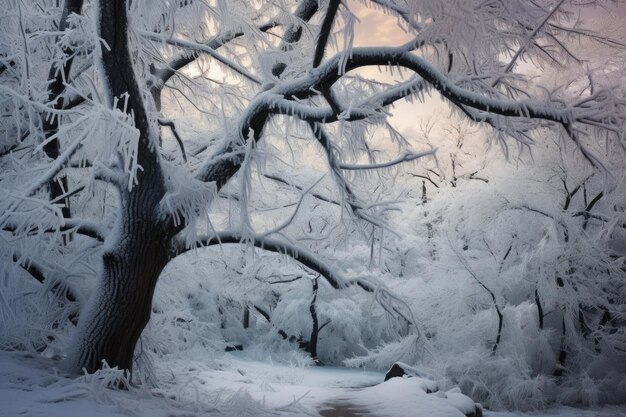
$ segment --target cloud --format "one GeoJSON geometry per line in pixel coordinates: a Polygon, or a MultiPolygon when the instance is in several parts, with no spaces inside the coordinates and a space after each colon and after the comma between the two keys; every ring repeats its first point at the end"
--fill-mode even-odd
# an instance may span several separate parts
{"type": "Polygon", "coordinates": [[[351,11],[358,17],[359,21],[355,28],[355,39],[354,46],[390,46],[399,45],[411,39],[411,35],[408,34],[401,29],[398,24],[397,18],[385,14],[381,11],[373,8],[369,8],[358,2],[352,0],[348,2],[351,11]]]}

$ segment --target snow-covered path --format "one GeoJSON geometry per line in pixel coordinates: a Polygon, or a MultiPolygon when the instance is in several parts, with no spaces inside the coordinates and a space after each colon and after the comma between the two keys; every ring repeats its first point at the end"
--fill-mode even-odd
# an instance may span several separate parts
{"type": "MultiPolygon", "coordinates": [[[[94,375],[71,378],[58,371],[58,362],[31,354],[0,351],[0,417],[107,417],[130,416],[150,417],[231,416],[315,416],[334,417],[338,416],[403,417],[458,417],[464,415],[458,411],[467,397],[455,392],[427,394],[420,390],[418,380],[394,378],[382,385],[383,373],[344,368],[287,366],[266,361],[252,360],[241,354],[227,354],[206,364],[171,360],[160,363],[155,372],[160,383],[158,388],[132,388],[127,391],[112,390],[105,387],[118,373],[114,370],[107,370],[94,375]]],[[[563,407],[526,415],[534,417],[626,417],[626,409],[608,408],[597,410],[581,410],[563,407]]],[[[504,412],[485,412],[486,417],[515,417],[523,414],[504,412]]]]}

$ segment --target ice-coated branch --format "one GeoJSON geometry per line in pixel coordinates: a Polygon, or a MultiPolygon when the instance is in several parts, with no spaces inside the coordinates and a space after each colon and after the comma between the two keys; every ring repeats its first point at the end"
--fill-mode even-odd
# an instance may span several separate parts
{"type": "Polygon", "coordinates": [[[43,266],[38,264],[35,260],[26,260],[22,258],[19,254],[14,251],[12,258],[13,262],[17,263],[23,270],[27,272],[36,280],[41,283],[44,283],[46,277],[44,271],[46,270],[43,266]]]}
{"type": "MultiPolygon", "coordinates": [[[[490,97],[464,88],[456,84],[448,75],[443,73],[423,58],[410,52],[410,48],[404,47],[380,47],[354,48],[345,63],[346,71],[368,66],[393,65],[410,69],[418,76],[413,80],[374,95],[361,104],[339,114],[331,107],[316,107],[292,100],[292,97],[308,98],[320,91],[328,91],[341,77],[337,69],[343,64],[340,53],[325,61],[318,67],[297,78],[279,83],[257,95],[240,118],[235,135],[242,139],[250,137],[249,130],[253,131],[255,140],[260,140],[266,119],[272,114],[285,114],[305,121],[312,125],[314,132],[321,132],[321,124],[340,120],[351,121],[380,116],[382,108],[410,95],[422,92],[426,88],[434,88],[443,96],[462,109],[475,121],[489,123],[497,129],[501,124],[492,114],[528,120],[535,119],[555,122],[569,127],[568,131],[585,156],[598,166],[597,160],[584,146],[571,126],[575,123],[589,124],[593,123],[608,127],[619,124],[618,115],[600,116],[601,101],[594,102],[592,106],[568,106],[559,101],[541,100],[513,100],[490,97]],[[482,116],[469,113],[468,110],[484,112],[482,116]]],[[[215,181],[219,188],[236,173],[241,163],[240,155],[213,163],[208,160],[196,177],[203,181],[215,181]]],[[[226,143],[218,155],[234,152],[233,143],[226,143]]],[[[523,131],[516,138],[523,141],[523,131]]]]}
{"type": "Polygon", "coordinates": [[[584,38],[587,38],[611,47],[616,48],[626,48],[626,43],[604,36],[598,34],[578,27],[567,27],[560,25],[556,23],[550,23],[549,26],[553,29],[567,33],[580,36],[584,38]]]}
{"type": "Polygon", "coordinates": [[[103,229],[101,225],[95,222],[87,220],[74,218],[70,218],[68,219],[64,219],[61,227],[60,228],[61,231],[73,231],[82,235],[90,237],[102,242],[104,241],[108,233],[103,229]]]}
{"type": "Polygon", "coordinates": [[[303,202],[305,197],[309,194],[311,190],[317,186],[324,177],[322,176],[315,182],[309,187],[303,191],[301,195],[291,216],[280,225],[275,227],[272,229],[265,232],[260,236],[265,237],[274,234],[276,234],[283,230],[290,225],[291,225],[296,216],[299,214],[299,210],[303,202]]]}
{"type": "MultiPolygon", "coordinates": [[[[584,124],[597,123],[601,126],[605,125],[610,126],[616,123],[609,118],[605,120],[599,118],[602,113],[597,106],[593,111],[587,107],[566,106],[561,101],[539,100],[510,100],[491,97],[468,90],[456,84],[454,80],[423,58],[413,54],[404,47],[367,47],[365,48],[354,48],[346,63],[346,71],[368,66],[393,65],[410,69],[429,85],[453,103],[489,113],[512,117],[539,119],[560,123],[572,123],[579,122],[584,124]]],[[[286,97],[311,95],[311,91],[322,91],[336,82],[341,76],[337,72],[341,62],[341,55],[335,55],[316,70],[298,79],[281,84],[270,90],[271,93],[286,97]]],[[[275,99],[270,104],[285,113],[311,121],[330,122],[338,119],[331,109],[317,108],[297,103],[288,104],[275,99]]],[[[378,101],[381,106],[385,106],[414,92],[418,85],[412,84],[398,90],[392,89],[378,95],[378,101]]],[[[352,110],[349,116],[341,117],[350,120],[367,117],[365,113],[352,110]]]]}
{"type": "Polygon", "coordinates": [[[50,166],[48,170],[29,187],[25,192],[25,196],[32,196],[40,189],[47,184],[63,169],[74,153],[78,150],[82,143],[90,134],[95,126],[95,123],[91,129],[87,129],[81,134],[68,146],[66,150],[57,157],[50,166]]]}
{"type": "MultiPolygon", "coordinates": [[[[48,87],[48,95],[47,99],[54,109],[66,109],[62,95],[65,90],[65,81],[68,79],[73,62],[74,52],[71,48],[65,47],[61,49],[62,57],[57,57],[59,61],[64,63],[59,67],[54,63],[49,67],[48,80],[50,80],[48,87]]],[[[48,158],[55,159],[61,154],[60,140],[57,136],[51,140],[49,139],[58,133],[60,120],[59,117],[49,117],[45,114],[42,114],[43,129],[47,143],[42,147],[48,158]]],[[[83,6],[83,0],[65,0],[61,16],[58,26],[60,34],[69,28],[69,18],[71,14],[80,14],[83,6]]],[[[58,179],[51,177],[48,181],[49,194],[52,200],[60,196],[67,187],[67,178],[64,176],[58,179]]],[[[69,200],[66,199],[62,209],[63,214],[66,218],[70,216],[69,200]]]]}
{"type": "MultiPolygon", "coordinates": [[[[106,237],[106,233],[100,225],[92,221],[73,218],[67,218],[63,220],[62,225],[57,228],[50,228],[42,230],[33,225],[28,225],[28,229],[24,231],[28,234],[31,234],[41,232],[48,233],[63,232],[68,231],[83,235],[97,240],[103,242],[106,237]]],[[[15,233],[21,231],[21,228],[14,224],[7,222],[2,228],[2,230],[15,233]]]]}
{"type": "MultiPolygon", "coordinates": [[[[311,252],[303,248],[297,247],[290,243],[273,238],[255,235],[248,238],[244,237],[239,232],[227,231],[216,233],[216,234],[198,239],[195,247],[201,247],[225,244],[249,244],[264,250],[281,254],[288,256],[310,269],[322,275],[331,286],[336,289],[340,289],[349,286],[352,282],[344,278],[339,272],[335,271],[327,264],[311,252]]],[[[175,255],[182,253],[190,249],[185,246],[185,242],[181,241],[176,246],[175,255]]]]}
{"type": "MultiPolygon", "coordinates": [[[[565,0],[560,0],[558,4],[554,6],[552,10],[548,13],[542,22],[528,35],[528,39],[526,43],[520,46],[503,72],[507,73],[511,72],[520,56],[524,53],[534,40],[534,39],[542,28],[551,20],[556,11],[562,6],[565,0]]],[[[494,87],[498,84],[499,80],[496,80],[492,86],[494,87]]]]}
{"type": "Polygon", "coordinates": [[[342,194],[346,196],[346,200],[351,210],[355,213],[362,207],[344,176],[339,167],[339,162],[337,159],[336,151],[333,149],[331,137],[323,126],[322,124],[311,123],[310,126],[312,131],[318,142],[322,147],[326,154],[329,167],[337,184],[341,190],[342,194]]]}
{"type": "MultiPolygon", "coordinates": [[[[319,6],[319,2],[316,0],[302,0],[299,4],[293,15],[298,20],[304,23],[308,22],[315,14],[318,10],[319,6]]],[[[302,25],[294,24],[286,28],[284,35],[279,46],[282,51],[287,51],[291,49],[293,44],[300,40],[302,35],[303,27],[302,25]]],[[[279,62],[272,67],[272,75],[278,78],[281,76],[286,68],[286,64],[279,62]]]]}
{"type": "Polygon", "coordinates": [[[194,246],[189,247],[184,240],[177,240],[174,246],[172,258],[192,249],[217,245],[230,244],[251,245],[260,249],[288,256],[321,276],[335,289],[341,289],[355,285],[368,292],[374,293],[382,308],[391,314],[398,316],[418,330],[417,323],[405,302],[382,286],[374,284],[363,278],[346,278],[340,273],[332,269],[327,263],[320,259],[313,253],[304,248],[299,247],[291,243],[265,236],[257,235],[243,237],[240,232],[230,231],[222,231],[212,235],[198,238],[194,246]],[[403,312],[396,306],[392,305],[392,300],[408,309],[408,314],[403,312]]]}
{"type": "Polygon", "coordinates": [[[570,191],[567,185],[566,179],[562,178],[561,180],[563,185],[566,196],[563,206],[563,210],[566,211],[568,210],[572,200],[577,193],[594,174],[590,174],[573,189],[570,191]]]}
{"type": "MultiPolygon", "coordinates": [[[[152,94],[159,94],[163,85],[168,82],[171,77],[178,71],[190,64],[200,57],[203,51],[199,50],[195,50],[190,53],[184,54],[172,60],[165,68],[157,69],[153,66],[151,69],[152,74],[156,76],[160,81],[160,85],[154,85],[148,86],[155,90],[152,94]]],[[[229,33],[217,35],[206,42],[202,44],[207,48],[215,50],[244,35],[244,32],[229,32],[229,33]]],[[[275,20],[262,25],[257,28],[260,32],[265,32],[279,25],[275,20]]]]}
{"type": "Polygon", "coordinates": [[[143,31],[139,31],[140,35],[147,39],[199,52],[205,53],[232,70],[258,85],[262,84],[262,81],[256,76],[236,63],[220,54],[214,49],[206,45],[181,39],[163,35],[158,33],[143,31]]]}
{"type": "MultiPolygon", "coordinates": [[[[605,166],[601,160],[582,143],[579,137],[579,133],[574,127],[572,123],[567,121],[562,121],[561,124],[565,131],[567,135],[576,145],[581,152],[584,158],[595,168],[599,168],[608,173],[610,172],[605,166]]],[[[594,122],[590,123],[586,121],[584,122],[593,126],[594,122]]]]}
{"type": "Polygon", "coordinates": [[[567,242],[569,241],[569,230],[567,226],[563,221],[548,213],[539,209],[525,205],[520,206],[516,206],[508,207],[512,210],[519,210],[526,211],[534,213],[539,214],[552,220],[563,228],[564,237],[564,241],[567,242]]]}
{"type": "Polygon", "coordinates": [[[295,341],[297,337],[293,336],[289,336],[284,330],[277,328],[273,322],[272,323],[271,316],[265,310],[260,307],[256,305],[253,305],[254,309],[273,327],[275,328],[277,332],[284,340],[295,341]]]}
{"type": "MultiPolygon", "coordinates": [[[[264,177],[269,179],[283,184],[301,191],[305,190],[302,187],[289,181],[284,178],[276,175],[270,174],[263,174],[264,177]]],[[[339,206],[342,204],[337,201],[324,196],[318,193],[311,192],[310,195],[322,201],[333,204],[339,206]]]]}
{"type": "Polygon", "coordinates": [[[411,161],[436,154],[437,148],[430,149],[432,150],[422,152],[414,153],[406,153],[399,157],[393,160],[384,163],[370,164],[365,165],[343,164],[339,164],[339,168],[345,170],[365,170],[386,168],[394,166],[402,163],[411,161]]]}
{"type": "Polygon", "coordinates": [[[409,175],[427,180],[436,188],[441,188],[427,175],[423,175],[411,173],[409,173],[409,175]]]}
{"type": "MultiPolygon", "coordinates": [[[[389,88],[382,92],[374,94],[363,101],[352,106],[348,109],[340,109],[330,90],[330,85],[320,89],[329,103],[329,107],[316,107],[296,101],[285,99],[275,99],[270,101],[269,109],[272,113],[285,114],[310,122],[331,123],[339,120],[350,121],[356,121],[374,117],[379,117],[383,114],[382,109],[403,98],[422,93],[425,88],[425,83],[417,76],[416,79],[389,88]]],[[[296,91],[281,92],[281,96],[295,96],[305,93],[297,89],[296,91]]],[[[317,80],[312,80],[312,86],[307,93],[316,89],[317,80]]]]}
{"type": "Polygon", "coordinates": [[[306,249],[299,247],[287,242],[269,237],[265,237],[256,235],[245,239],[239,232],[229,231],[222,231],[210,236],[199,238],[194,247],[186,247],[184,241],[177,242],[174,256],[178,255],[192,249],[217,245],[228,244],[248,244],[267,251],[282,254],[290,257],[308,268],[324,277],[329,284],[335,289],[340,289],[345,288],[351,285],[356,285],[369,292],[374,292],[378,288],[366,280],[360,278],[350,279],[343,277],[341,273],[335,271],[328,265],[314,254],[306,249]]]}
{"type": "Polygon", "coordinates": [[[366,212],[367,206],[360,201],[352,189],[345,177],[341,169],[340,163],[337,157],[337,153],[332,144],[332,140],[330,135],[321,123],[308,123],[315,137],[327,155],[327,160],[331,172],[340,191],[352,213],[357,217],[377,227],[385,227],[381,220],[373,216],[366,212]]]}
{"type": "MultiPolygon", "coordinates": [[[[585,207],[584,212],[586,213],[590,213],[593,208],[598,201],[604,196],[604,192],[603,191],[599,193],[589,202],[589,204],[585,207]]],[[[586,230],[588,223],[589,218],[592,217],[590,214],[584,214],[585,220],[583,224],[583,230],[586,230]]]]}
{"type": "Polygon", "coordinates": [[[85,189],[85,186],[79,186],[74,189],[66,192],[50,202],[50,204],[58,204],[67,199],[81,192],[85,189]]]}
{"type": "MultiPolygon", "coordinates": [[[[42,265],[31,259],[26,259],[13,250],[12,260],[36,280],[42,284],[48,284],[48,278],[46,274],[47,269],[42,265]]],[[[49,286],[52,293],[58,296],[62,295],[68,302],[75,302],[79,299],[72,290],[59,282],[56,282],[49,286]]],[[[76,318],[73,314],[71,317],[70,315],[70,319],[75,325],[76,318]]]]}

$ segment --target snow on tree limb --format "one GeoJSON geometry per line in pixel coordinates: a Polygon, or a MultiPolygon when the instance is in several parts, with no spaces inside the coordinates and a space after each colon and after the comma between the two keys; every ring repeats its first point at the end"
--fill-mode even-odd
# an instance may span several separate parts
{"type": "Polygon", "coordinates": [[[284,241],[261,235],[243,236],[240,232],[222,231],[210,236],[199,238],[192,247],[188,247],[184,241],[178,241],[173,257],[190,250],[210,246],[226,244],[248,244],[267,251],[285,255],[324,277],[333,289],[340,289],[355,285],[368,292],[374,293],[381,306],[393,316],[398,316],[411,325],[419,333],[419,328],[411,310],[404,301],[380,284],[375,284],[364,278],[349,278],[345,277],[313,253],[306,249],[284,241]],[[400,309],[406,309],[405,313],[400,309]]]}
{"type": "Polygon", "coordinates": [[[235,72],[241,75],[256,84],[262,84],[262,82],[259,78],[231,60],[221,55],[215,51],[215,49],[205,45],[189,41],[170,37],[157,33],[152,33],[144,31],[140,31],[139,34],[148,39],[196,51],[205,53],[217,60],[235,72]]]}
{"type": "Polygon", "coordinates": [[[393,166],[406,162],[412,161],[428,156],[432,156],[437,152],[437,147],[428,151],[413,153],[406,153],[395,159],[387,162],[381,163],[363,165],[347,164],[339,164],[339,168],[345,170],[365,170],[378,169],[385,168],[393,166]]]}
{"type": "Polygon", "coordinates": [[[29,230],[19,230],[25,228],[7,222],[2,226],[2,230],[14,233],[18,232],[23,233],[32,234],[39,233],[74,232],[97,240],[103,243],[107,234],[100,225],[95,222],[87,220],[83,220],[75,218],[68,218],[62,220],[62,225],[58,227],[41,230],[33,225],[24,225],[29,230]]]}

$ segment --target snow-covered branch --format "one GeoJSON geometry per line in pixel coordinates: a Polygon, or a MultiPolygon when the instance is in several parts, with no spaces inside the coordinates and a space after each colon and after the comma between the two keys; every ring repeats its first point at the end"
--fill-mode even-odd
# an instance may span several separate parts
{"type": "Polygon", "coordinates": [[[144,31],[140,31],[139,34],[147,39],[199,52],[205,53],[223,64],[228,68],[258,85],[262,84],[262,81],[256,76],[233,61],[219,54],[215,49],[203,44],[198,43],[163,35],[163,34],[144,31]]]}
{"type": "Polygon", "coordinates": [[[22,230],[23,228],[9,222],[5,222],[5,224],[2,228],[2,230],[15,233],[16,232],[25,232],[26,234],[47,233],[66,232],[68,231],[92,238],[102,242],[105,240],[107,234],[100,225],[95,222],[87,220],[83,220],[75,218],[70,218],[68,219],[63,219],[62,225],[57,228],[50,228],[42,230],[36,227],[36,225],[27,225],[27,230],[22,230]]]}
{"type": "Polygon", "coordinates": [[[414,153],[406,153],[399,157],[393,160],[387,162],[381,163],[363,165],[347,164],[339,164],[339,168],[345,170],[365,170],[386,168],[394,166],[402,163],[416,160],[427,156],[431,156],[435,154],[437,150],[437,148],[430,149],[432,150],[422,152],[414,153]]]}
{"type": "MultiPolygon", "coordinates": [[[[180,254],[190,249],[207,246],[227,244],[248,244],[270,252],[274,252],[288,256],[315,272],[323,276],[326,280],[333,288],[338,289],[344,288],[352,284],[358,284],[358,281],[354,282],[344,278],[342,274],[332,269],[329,264],[319,258],[313,253],[301,247],[297,247],[290,243],[266,236],[257,235],[245,237],[239,232],[223,231],[210,236],[199,238],[195,246],[191,248],[186,247],[184,241],[180,241],[175,250],[175,254],[180,254]]],[[[363,287],[373,289],[364,283],[363,287]]]]}
{"type": "Polygon", "coordinates": [[[173,256],[176,256],[189,250],[210,246],[228,244],[251,245],[260,249],[288,256],[304,266],[324,277],[333,289],[340,289],[355,285],[368,292],[376,293],[379,304],[392,315],[397,315],[417,329],[417,324],[405,302],[381,285],[377,285],[364,278],[347,278],[337,271],[316,255],[306,249],[284,241],[265,236],[257,235],[244,237],[240,232],[222,231],[209,236],[199,238],[194,246],[188,247],[183,240],[177,242],[173,256]],[[399,304],[403,308],[408,309],[408,313],[403,312],[394,303],[399,304]]]}
{"type": "Polygon", "coordinates": [[[339,7],[341,0],[330,0],[321,26],[319,31],[317,45],[314,54],[312,67],[315,68],[321,63],[329,36],[330,37],[332,25],[339,7]]]}

